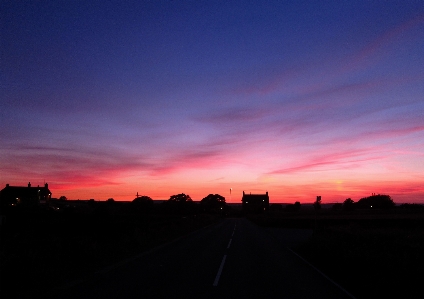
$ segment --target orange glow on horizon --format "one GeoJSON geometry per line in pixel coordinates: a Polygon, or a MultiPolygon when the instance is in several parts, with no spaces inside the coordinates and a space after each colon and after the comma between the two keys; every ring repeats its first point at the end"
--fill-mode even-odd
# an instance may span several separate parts
{"type": "Polygon", "coordinates": [[[146,185],[146,187],[136,186],[111,185],[82,188],[66,188],[63,186],[56,188],[54,184],[49,183],[49,187],[53,193],[53,197],[59,197],[63,195],[70,199],[88,199],[92,198],[102,201],[112,197],[116,200],[129,201],[133,200],[136,196],[136,194],[148,196],[155,200],[167,200],[172,195],[182,193],[190,195],[193,200],[198,201],[210,194],[219,194],[225,197],[228,203],[240,203],[243,191],[254,193],[262,193],[269,192],[270,199],[270,203],[293,203],[296,201],[303,203],[311,203],[315,201],[317,195],[322,195],[322,203],[331,203],[342,202],[347,198],[351,198],[356,201],[373,193],[390,195],[396,203],[413,202],[424,203],[424,188],[420,182],[409,183],[397,182],[389,182],[385,183],[373,182],[369,183],[353,182],[350,183],[339,180],[334,182],[304,185],[298,186],[294,185],[290,186],[270,186],[266,189],[256,188],[242,188],[250,184],[237,183],[231,185],[235,187],[229,187],[229,184],[221,183],[215,186],[195,187],[183,186],[179,187],[174,185],[167,188],[153,185],[146,185]],[[405,197],[406,188],[409,194],[405,197]]]}

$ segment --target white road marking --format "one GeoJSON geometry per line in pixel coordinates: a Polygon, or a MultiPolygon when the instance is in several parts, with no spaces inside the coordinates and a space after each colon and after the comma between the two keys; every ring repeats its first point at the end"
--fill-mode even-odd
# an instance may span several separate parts
{"type": "MultiPolygon", "coordinates": [[[[214,281],[213,286],[217,286],[224,266],[227,255],[224,255],[218,271],[214,281]]],[[[230,247],[232,242],[232,238],[229,240],[229,242],[227,248],[228,250],[230,247]]],[[[236,225],[235,223],[234,228],[232,234],[232,236],[233,238],[236,229],[236,225]]]]}
{"type": "Polygon", "coordinates": [[[225,263],[226,257],[226,255],[224,255],[220,266],[214,281],[213,286],[217,286],[223,269],[225,263]]]}
{"type": "Polygon", "coordinates": [[[232,240],[231,238],[228,244],[227,249],[230,248],[230,247],[232,240]]]}

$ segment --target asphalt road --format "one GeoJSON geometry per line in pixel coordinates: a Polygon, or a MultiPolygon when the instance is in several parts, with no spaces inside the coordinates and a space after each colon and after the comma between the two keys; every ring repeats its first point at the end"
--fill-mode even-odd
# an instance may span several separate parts
{"type": "Polygon", "coordinates": [[[244,218],[226,219],[217,224],[198,231],[169,244],[155,249],[136,258],[97,273],[93,278],[50,294],[47,298],[197,298],[341,298],[350,298],[346,293],[286,248],[295,244],[311,234],[310,230],[261,228],[245,219],[244,218]]]}

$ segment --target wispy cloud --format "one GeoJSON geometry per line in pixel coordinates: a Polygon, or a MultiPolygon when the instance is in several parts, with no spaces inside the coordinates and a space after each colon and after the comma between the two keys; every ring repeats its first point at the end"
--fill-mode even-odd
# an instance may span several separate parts
{"type": "Polygon", "coordinates": [[[402,23],[393,28],[388,30],[382,34],[372,42],[365,47],[358,53],[347,62],[340,71],[340,74],[354,71],[359,69],[363,69],[370,66],[370,64],[376,63],[384,56],[380,52],[385,48],[398,37],[402,37],[406,32],[419,26],[424,26],[424,15],[419,15],[402,23]]]}
{"type": "Polygon", "coordinates": [[[314,155],[310,158],[303,159],[302,162],[293,163],[289,166],[280,168],[269,172],[269,174],[290,174],[299,172],[316,171],[331,171],[339,169],[354,168],[358,168],[360,164],[374,160],[379,160],[385,157],[380,154],[376,154],[375,149],[362,149],[358,150],[352,150],[337,152],[327,152],[324,154],[314,155]]]}

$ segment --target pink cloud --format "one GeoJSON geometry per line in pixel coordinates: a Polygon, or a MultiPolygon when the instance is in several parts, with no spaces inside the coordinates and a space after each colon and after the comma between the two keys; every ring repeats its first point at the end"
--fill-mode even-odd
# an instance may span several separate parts
{"type": "MultiPolygon", "coordinates": [[[[328,142],[335,145],[350,144],[366,144],[370,142],[375,142],[381,140],[386,143],[390,143],[390,138],[398,138],[412,134],[424,131],[424,124],[420,124],[421,120],[408,119],[406,123],[405,120],[391,121],[385,120],[381,120],[377,122],[374,122],[368,127],[364,125],[362,128],[358,128],[357,130],[353,130],[347,134],[343,136],[339,136],[329,139],[328,142]],[[413,123],[416,121],[418,123],[413,123]]],[[[379,149],[384,151],[384,148],[379,149]]]]}
{"type": "Polygon", "coordinates": [[[268,173],[269,174],[289,174],[298,172],[311,171],[317,171],[325,167],[324,170],[330,170],[352,168],[357,168],[359,163],[360,164],[374,160],[379,160],[386,157],[380,154],[378,155],[375,154],[377,148],[368,148],[370,149],[350,150],[338,152],[324,152],[317,156],[314,156],[305,162],[296,163],[290,166],[277,169],[268,173]]]}
{"type": "Polygon", "coordinates": [[[11,177],[41,178],[51,181],[55,181],[59,184],[67,185],[94,186],[105,184],[116,184],[115,179],[119,174],[136,169],[147,165],[134,157],[130,157],[124,154],[113,150],[109,152],[105,150],[100,150],[96,151],[82,148],[79,149],[69,148],[30,146],[23,147],[17,146],[14,150],[10,150],[7,154],[7,158],[2,161],[2,170],[6,172],[11,177]]]}

